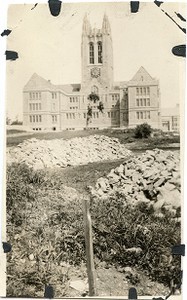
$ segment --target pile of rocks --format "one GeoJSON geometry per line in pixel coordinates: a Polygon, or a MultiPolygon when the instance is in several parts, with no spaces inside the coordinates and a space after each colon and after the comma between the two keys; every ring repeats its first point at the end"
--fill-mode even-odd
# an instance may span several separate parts
{"type": "Polygon", "coordinates": [[[98,179],[95,188],[90,188],[92,195],[100,198],[100,197],[104,198],[113,195],[123,196],[126,202],[135,205],[141,202],[145,203],[148,205],[152,204],[155,212],[160,216],[164,216],[162,213],[168,210],[175,216],[177,209],[181,206],[180,196],[181,198],[180,189],[181,185],[180,176],[180,157],[179,152],[164,151],[162,150],[157,149],[145,151],[145,153],[139,156],[135,156],[129,159],[123,164],[116,168],[111,170],[109,174],[105,177],[98,179]]]}
{"type": "Polygon", "coordinates": [[[64,167],[85,164],[92,162],[96,162],[106,160],[114,160],[124,158],[130,155],[131,151],[125,148],[125,146],[119,142],[118,138],[110,138],[106,136],[100,135],[94,135],[86,137],[79,138],[75,138],[68,140],[61,139],[47,140],[39,140],[34,138],[27,140],[20,144],[16,147],[9,148],[7,151],[7,163],[11,164],[12,162],[25,163],[35,169],[41,169],[45,167],[64,167]]]}

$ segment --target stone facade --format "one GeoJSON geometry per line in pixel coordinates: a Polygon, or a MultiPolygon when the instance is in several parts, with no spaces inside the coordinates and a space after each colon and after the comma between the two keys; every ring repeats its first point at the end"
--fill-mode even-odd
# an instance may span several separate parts
{"type": "Polygon", "coordinates": [[[97,129],[116,127],[128,128],[132,128],[141,123],[148,123],[154,128],[160,128],[160,101],[159,82],[150,76],[142,66],[130,81],[126,82],[114,82],[113,77],[113,53],[111,29],[108,18],[105,14],[103,20],[101,29],[92,28],[86,15],[83,20],[81,49],[82,71],[82,75],[81,84],[59,85],[55,85],[41,77],[35,73],[24,87],[23,94],[23,124],[34,130],[80,130],[88,128],[97,129]],[[97,95],[97,101],[88,100],[90,95],[97,95]],[[91,116],[88,121],[88,106],[91,110],[91,116]],[[97,109],[101,105],[103,109],[97,109]]]}

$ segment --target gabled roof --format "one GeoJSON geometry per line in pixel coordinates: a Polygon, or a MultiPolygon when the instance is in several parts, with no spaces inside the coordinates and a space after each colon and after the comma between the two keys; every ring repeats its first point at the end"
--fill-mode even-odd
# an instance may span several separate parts
{"type": "Polygon", "coordinates": [[[31,77],[30,79],[24,87],[24,91],[44,90],[51,90],[53,91],[60,90],[65,93],[68,94],[75,92],[79,92],[80,90],[81,85],[79,84],[75,84],[59,85],[55,85],[50,82],[50,80],[47,80],[38,75],[39,74],[34,73],[31,77]]]}
{"type": "Polygon", "coordinates": [[[153,80],[153,79],[150,75],[145,69],[145,68],[141,66],[140,68],[131,80],[134,81],[142,81],[142,76],[144,80],[153,80]]]}
{"type": "Polygon", "coordinates": [[[42,89],[40,90],[48,89],[52,89],[53,86],[50,81],[46,80],[37,74],[35,72],[31,77],[30,79],[24,87],[24,91],[29,90],[34,90],[38,89],[38,90],[42,89]]]}
{"type": "Polygon", "coordinates": [[[159,82],[152,77],[151,76],[145,69],[145,68],[141,66],[140,68],[134,76],[129,82],[131,84],[146,84],[157,83],[159,82]]]}

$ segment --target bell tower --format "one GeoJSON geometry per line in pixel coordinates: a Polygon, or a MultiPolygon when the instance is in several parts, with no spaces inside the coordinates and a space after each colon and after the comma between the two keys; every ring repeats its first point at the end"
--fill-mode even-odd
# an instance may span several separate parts
{"type": "Polygon", "coordinates": [[[102,29],[92,28],[86,14],[83,21],[82,34],[81,54],[82,62],[82,76],[81,91],[85,93],[90,93],[94,86],[97,87],[98,91],[102,93],[107,90],[111,89],[113,85],[113,56],[112,41],[110,24],[108,18],[105,13],[103,18],[102,29]]]}

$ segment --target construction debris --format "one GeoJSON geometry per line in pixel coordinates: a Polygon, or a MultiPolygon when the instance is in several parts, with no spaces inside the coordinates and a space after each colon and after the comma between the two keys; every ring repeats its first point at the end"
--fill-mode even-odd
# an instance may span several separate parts
{"type": "Polygon", "coordinates": [[[122,143],[121,145],[117,138],[110,138],[106,136],[100,135],[95,135],[86,137],[79,138],[75,138],[68,140],[61,139],[45,140],[39,140],[34,138],[27,140],[15,147],[8,148],[7,153],[7,163],[10,164],[13,162],[24,163],[35,169],[49,168],[54,167],[63,167],[80,165],[106,160],[115,160],[125,158],[131,154],[132,152],[126,148],[122,143]]]}
{"type": "Polygon", "coordinates": [[[123,196],[126,202],[136,206],[138,203],[143,202],[147,205],[153,205],[154,211],[158,214],[169,210],[171,214],[176,215],[176,211],[180,207],[181,203],[180,199],[181,195],[180,168],[180,157],[179,152],[164,151],[159,149],[148,150],[143,154],[139,156],[135,156],[130,158],[118,167],[111,170],[109,174],[105,177],[98,179],[95,188],[89,187],[93,197],[106,198],[113,195],[123,196]]]}

